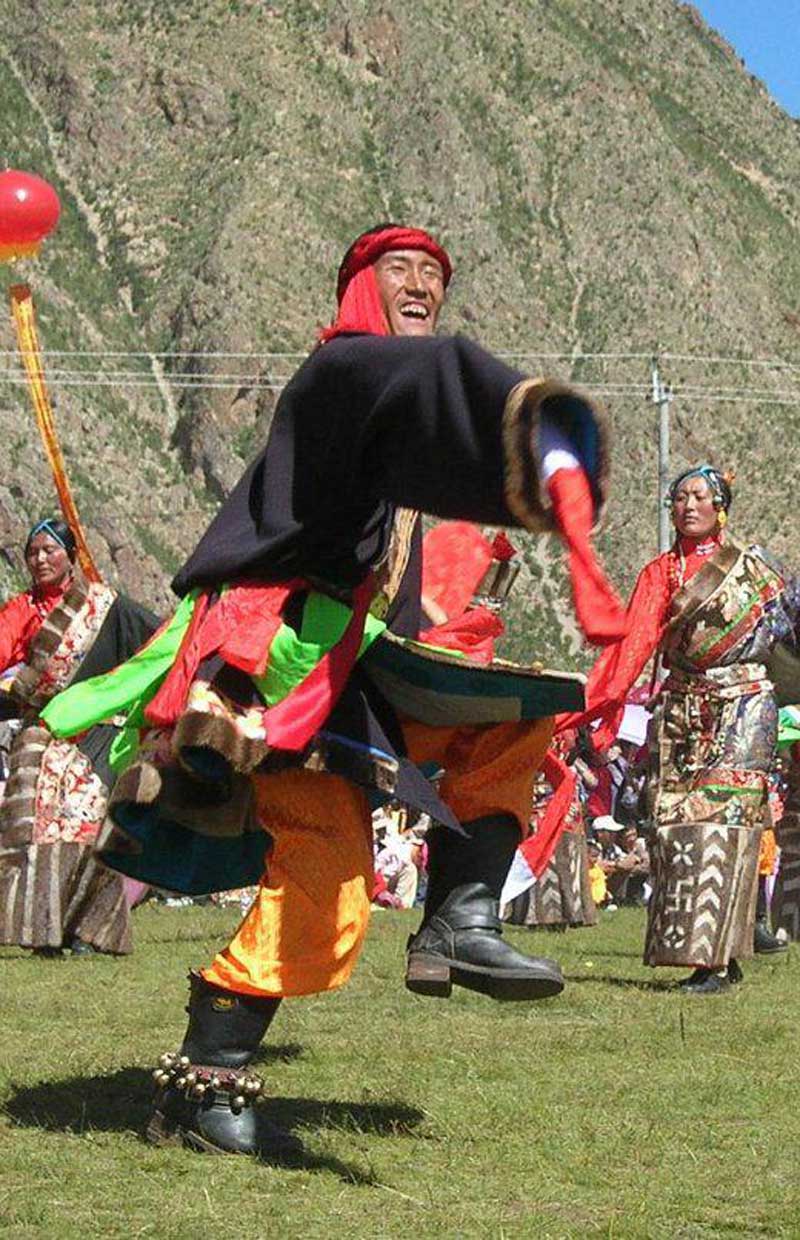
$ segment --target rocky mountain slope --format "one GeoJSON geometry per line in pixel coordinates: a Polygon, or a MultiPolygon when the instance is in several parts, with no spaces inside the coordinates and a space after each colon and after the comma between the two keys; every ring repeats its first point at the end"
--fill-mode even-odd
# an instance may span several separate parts
{"type": "MultiPolygon", "coordinates": [[[[451,249],[457,268],[444,326],[516,355],[522,368],[560,373],[604,392],[615,430],[614,497],[602,543],[613,574],[623,589],[656,544],[656,418],[648,397],[648,356],[664,350],[663,375],[680,389],[672,411],[674,465],[702,457],[739,468],[735,529],[800,562],[792,513],[800,406],[791,403],[792,371],[682,358],[796,359],[800,351],[800,130],[690,5],[655,0],[410,0],[403,6],[361,2],[209,0],[0,0],[0,99],[4,163],[47,175],[62,195],[63,221],[39,259],[3,276],[31,279],[60,428],[82,511],[103,569],[134,593],[166,606],[165,581],[268,428],[277,388],[295,361],[269,355],[302,353],[332,311],[332,277],[342,251],[357,230],[388,217],[430,226],[451,249]]],[[[0,432],[7,447],[0,489],[0,542],[11,560],[26,524],[52,503],[46,471],[12,356],[6,355],[0,376],[0,432]]],[[[513,613],[511,651],[580,661],[556,545],[524,539],[527,568],[513,613]]],[[[9,324],[2,318],[0,350],[14,348],[9,324]]]]}

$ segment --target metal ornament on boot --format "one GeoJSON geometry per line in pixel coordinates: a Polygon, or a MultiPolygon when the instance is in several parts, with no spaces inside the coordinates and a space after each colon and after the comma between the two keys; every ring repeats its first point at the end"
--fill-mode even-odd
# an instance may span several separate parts
{"type": "Polygon", "coordinates": [[[415,936],[409,939],[406,978],[406,987],[415,993],[438,997],[449,997],[453,984],[506,1001],[533,1000],[556,995],[564,989],[564,980],[558,963],[552,959],[523,955],[503,940],[497,900],[484,883],[468,883],[455,888],[415,936]]]}
{"type": "Polygon", "coordinates": [[[302,1153],[302,1142],[269,1120],[261,1108],[267,1100],[262,1079],[247,1068],[280,1004],[280,999],[254,997],[223,990],[207,984],[198,973],[190,974],[189,1024],[181,1050],[163,1054],[153,1075],[158,1087],[145,1137],[155,1145],[179,1144],[206,1153],[255,1155],[269,1161],[284,1161],[302,1153]]]}

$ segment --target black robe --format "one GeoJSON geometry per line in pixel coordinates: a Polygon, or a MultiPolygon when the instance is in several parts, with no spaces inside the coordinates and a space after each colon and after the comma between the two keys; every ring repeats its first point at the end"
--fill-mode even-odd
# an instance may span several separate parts
{"type": "MultiPolygon", "coordinates": [[[[411,338],[345,335],[317,349],[299,369],[280,397],[266,446],[253,461],[172,583],[179,596],[198,586],[213,589],[236,579],[279,582],[298,577],[343,598],[386,556],[396,506],[417,509],[439,517],[537,529],[552,528],[539,480],[537,420],[543,402],[572,440],[599,496],[603,445],[595,410],[573,392],[554,385],[539,385],[537,400],[522,402],[510,418],[510,398],[525,377],[463,337],[411,338]]],[[[429,783],[404,757],[403,737],[395,715],[362,668],[356,667],[322,735],[391,755],[400,763],[394,795],[452,826],[458,825],[429,783]]],[[[389,628],[398,635],[416,637],[420,630],[421,534],[416,528],[407,567],[386,619],[389,628]]],[[[254,691],[240,673],[206,667],[222,690],[242,700],[254,691]]],[[[291,607],[284,620],[293,623],[291,607]]]]}
{"type": "MultiPolygon", "coordinates": [[[[538,429],[540,414],[555,420],[587,470],[599,506],[604,488],[605,442],[600,420],[589,402],[557,383],[530,380],[464,338],[400,338],[353,334],[339,337],[316,350],[299,369],[280,397],[266,446],[246,471],[172,584],[179,596],[199,586],[215,594],[225,582],[281,583],[297,578],[348,603],[355,586],[386,568],[397,507],[416,509],[439,517],[544,531],[554,527],[541,477],[538,429]]],[[[112,798],[111,816],[123,836],[110,835],[102,854],[109,864],[133,876],[181,891],[211,891],[256,881],[264,861],[261,834],[250,830],[220,837],[192,825],[195,789],[183,805],[163,798],[153,806],[134,766],[124,773],[112,798]]],[[[307,754],[288,754],[271,748],[259,769],[265,774],[298,763],[341,774],[371,791],[376,801],[396,797],[458,831],[462,828],[427,778],[405,757],[402,731],[394,711],[371,678],[369,664],[381,641],[351,671],[346,687],[307,754]]],[[[386,618],[393,633],[416,637],[420,628],[421,537],[416,527],[406,568],[386,618]]],[[[204,813],[214,779],[223,797],[237,783],[200,742],[185,758],[176,775],[197,783],[186,771],[200,771],[204,813]]],[[[224,663],[217,651],[197,671],[240,705],[250,705],[257,691],[250,677],[224,663]]],[[[299,629],[303,590],[289,598],[283,621],[299,629]]],[[[546,709],[578,709],[579,702],[550,706],[564,700],[545,686],[546,709]]],[[[563,686],[569,679],[549,677],[563,686]]]]}
{"type": "MultiPolygon", "coordinates": [[[[464,337],[404,338],[347,334],[317,349],[295,374],[280,398],[266,446],[247,470],[172,583],[181,597],[196,585],[212,587],[241,577],[277,583],[299,575],[340,589],[354,587],[384,555],[396,504],[444,518],[464,519],[483,524],[544,528],[548,525],[540,493],[532,410],[510,427],[505,415],[509,395],[524,377],[464,337]],[[532,519],[520,518],[520,505],[509,506],[510,475],[520,478],[532,519]]],[[[599,432],[591,406],[562,392],[545,398],[559,402],[556,411],[594,480],[600,455],[599,432]]]]}

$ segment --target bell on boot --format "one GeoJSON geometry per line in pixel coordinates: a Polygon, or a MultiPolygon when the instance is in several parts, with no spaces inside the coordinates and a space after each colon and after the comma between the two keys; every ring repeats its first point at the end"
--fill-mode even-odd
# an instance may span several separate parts
{"type": "Polygon", "coordinates": [[[156,1145],[181,1144],[201,1152],[255,1155],[269,1161],[284,1161],[302,1153],[302,1142],[270,1121],[262,1109],[265,1099],[263,1083],[248,1067],[280,1003],[280,999],[255,997],[226,991],[206,983],[197,973],[190,974],[189,1025],[180,1051],[163,1054],[154,1073],[157,1090],[153,1111],[146,1131],[147,1140],[156,1145]]]}
{"type": "Polygon", "coordinates": [[[485,884],[475,883],[460,886],[450,893],[438,910],[409,941],[406,977],[406,987],[415,993],[439,997],[449,997],[453,983],[503,1001],[532,1000],[559,994],[565,985],[558,962],[545,958],[531,957],[518,952],[503,940],[497,902],[485,884]]]}

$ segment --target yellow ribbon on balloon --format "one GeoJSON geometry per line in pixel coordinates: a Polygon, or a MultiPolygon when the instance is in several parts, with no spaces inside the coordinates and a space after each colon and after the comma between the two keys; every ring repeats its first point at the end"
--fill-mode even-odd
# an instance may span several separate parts
{"type": "Polygon", "coordinates": [[[86,540],[67,476],[65,463],[54,423],[52,408],[46,386],[31,290],[27,284],[17,284],[10,287],[11,305],[21,359],[24,366],[37,423],[51,470],[62,513],[75,538],[78,562],[88,580],[98,582],[101,578],[86,540]]]}

